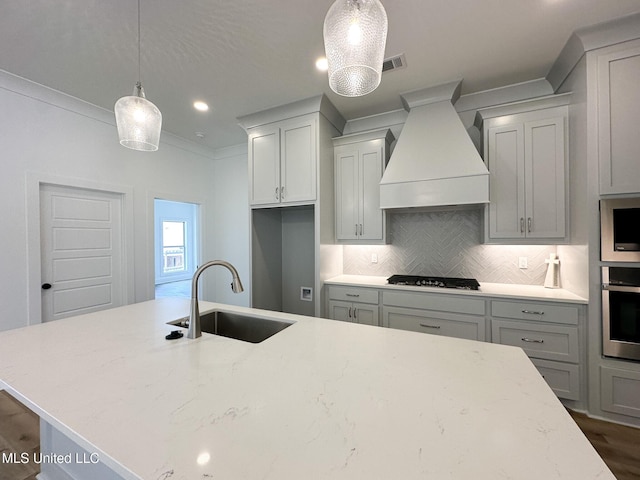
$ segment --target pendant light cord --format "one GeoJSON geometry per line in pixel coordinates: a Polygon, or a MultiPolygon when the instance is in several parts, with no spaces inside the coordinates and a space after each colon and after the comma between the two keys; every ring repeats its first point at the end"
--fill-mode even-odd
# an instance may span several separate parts
{"type": "Polygon", "coordinates": [[[138,22],[137,26],[138,30],[138,83],[141,84],[141,45],[140,24],[140,0],[138,0],[138,22]]]}

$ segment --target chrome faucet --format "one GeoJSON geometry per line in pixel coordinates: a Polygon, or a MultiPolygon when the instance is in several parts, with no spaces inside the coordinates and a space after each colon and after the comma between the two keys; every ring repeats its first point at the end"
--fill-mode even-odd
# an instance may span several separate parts
{"type": "Polygon", "coordinates": [[[188,329],[187,338],[194,339],[201,336],[200,317],[198,302],[198,296],[197,285],[199,277],[204,270],[215,265],[219,265],[228,269],[231,273],[233,278],[232,279],[231,288],[234,293],[239,293],[244,290],[236,268],[228,262],[220,260],[213,260],[215,261],[210,261],[200,266],[193,275],[192,284],[191,304],[188,329]]]}

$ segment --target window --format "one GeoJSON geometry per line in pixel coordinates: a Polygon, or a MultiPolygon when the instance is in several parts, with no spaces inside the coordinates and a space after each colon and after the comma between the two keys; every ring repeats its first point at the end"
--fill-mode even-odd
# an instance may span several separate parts
{"type": "Polygon", "coordinates": [[[162,221],[162,243],[163,265],[163,274],[169,273],[182,272],[186,270],[185,253],[185,223],[173,221],[162,221]]]}

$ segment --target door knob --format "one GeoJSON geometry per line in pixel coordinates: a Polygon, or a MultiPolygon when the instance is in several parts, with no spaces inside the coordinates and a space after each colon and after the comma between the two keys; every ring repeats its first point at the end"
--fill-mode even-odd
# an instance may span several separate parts
{"type": "Polygon", "coordinates": [[[52,286],[50,283],[45,283],[44,284],[43,283],[41,287],[43,290],[47,290],[53,287],[52,286]]]}

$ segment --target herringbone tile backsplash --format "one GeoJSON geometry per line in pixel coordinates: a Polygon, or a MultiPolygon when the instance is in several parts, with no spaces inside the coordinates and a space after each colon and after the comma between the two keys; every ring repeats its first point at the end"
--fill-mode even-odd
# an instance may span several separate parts
{"type": "Polygon", "coordinates": [[[344,274],[376,275],[409,274],[476,278],[479,282],[543,285],[548,265],[543,261],[556,251],[555,245],[536,246],[486,245],[480,243],[483,214],[481,209],[400,213],[388,213],[390,244],[382,246],[344,246],[344,274]],[[518,257],[527,257],[528,269],[518,269],[518,257]],[[371,263],[372,254],[378,254],[378,263],[371,263]]]}

